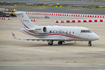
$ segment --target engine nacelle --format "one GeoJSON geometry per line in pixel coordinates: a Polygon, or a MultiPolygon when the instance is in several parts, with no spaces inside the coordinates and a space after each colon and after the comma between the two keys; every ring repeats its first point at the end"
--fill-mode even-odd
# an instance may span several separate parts
{"type": "Polygon", "coordinates": [[[39,26],[34,28],[29,29],[30,32],[37,33],[46,33],[47,31],[47,29],[48,28],[39,26]]]}

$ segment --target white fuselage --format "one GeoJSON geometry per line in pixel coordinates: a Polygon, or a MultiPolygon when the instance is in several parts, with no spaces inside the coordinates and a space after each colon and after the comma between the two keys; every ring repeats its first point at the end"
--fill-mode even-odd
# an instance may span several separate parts
{"type": "Polygon", "coordinates": [[[27,29],[23,28],[19,30],[22,32],[33,36],[40,38],[56,38],[63,39],[65,41],[89,41],[98,40],[99,38],[95,33],[91,31],[87,28],[83,27],[79,27],[73,26],[75,27],[63,26],[59,26],[53,25],[55,26],[35,26],[35,27],[31,29],[27,29]]]}

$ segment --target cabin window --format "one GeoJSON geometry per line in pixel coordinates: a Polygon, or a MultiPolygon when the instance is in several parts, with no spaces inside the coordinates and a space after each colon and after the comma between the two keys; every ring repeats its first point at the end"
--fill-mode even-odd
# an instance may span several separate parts
{"type": "Polygon", "coordinates": [[[50,32],[53,33],[53,31],[50,32]]]}
{"type": "Polygon", "coordinates": [[[70,31],[69,33],[71,33],[70,31]]]}
{"type": "Polygon", "coordinates": [[[51,31],[50,32],[51,34],[51,31]]]}
{"type": "Polygon", "coordinates": [[[93,33],[89,30],[81,30],[81,33],[93,33]]]}
{"type": "Polygon", "coordinates": [[[73,33],[74,35],[74,32],[73,33]]]}

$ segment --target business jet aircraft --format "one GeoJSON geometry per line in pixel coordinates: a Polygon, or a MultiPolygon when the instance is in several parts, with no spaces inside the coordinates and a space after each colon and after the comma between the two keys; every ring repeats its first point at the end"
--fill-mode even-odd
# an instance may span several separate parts
{"type": "Polygon", "coordinates": [[[85,27],[79,27],[73,26],[75,27],[62,26],[52,25],[46,26],[42,26],[34,25],[26,14],[25,12],[19,11],[21,12],[16,12],[14,13],[18,16],[17,17],[19,20],[22,27],[20,30],[22,32],[26,34],[31,35],[35,37],[38,37],[36,38],[16,38],[16,37],[13,32],[12,34],[15,40],[16,39],[22,40],[20,39],[29,40],[33,40],[31,41],[37,40],[48,41],[48,45],[53,45],[53,41],[58,41],[58,44],[61,45],[62,45],[64,41],[89,41],[88,45],[91,46],[92,46],[91,41],[98,40],[99,38],[98,36],[87,28],[85,27]]]}

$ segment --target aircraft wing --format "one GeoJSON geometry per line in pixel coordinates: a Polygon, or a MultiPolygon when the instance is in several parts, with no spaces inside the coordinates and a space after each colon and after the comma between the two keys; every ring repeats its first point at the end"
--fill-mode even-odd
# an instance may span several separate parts
{"type": "Polygon", "coordinates": [[[64,41],[66,39],[54,38],[17,38],[13,32],[12,35],[14,39],[23,40],[28,40],[26,41],[30,40],[35,41],[35,40],[40,41],[40,40],[45,41],[51,41],[49,40],[58,41],[62,41],[60,40],[64,41]]]}

